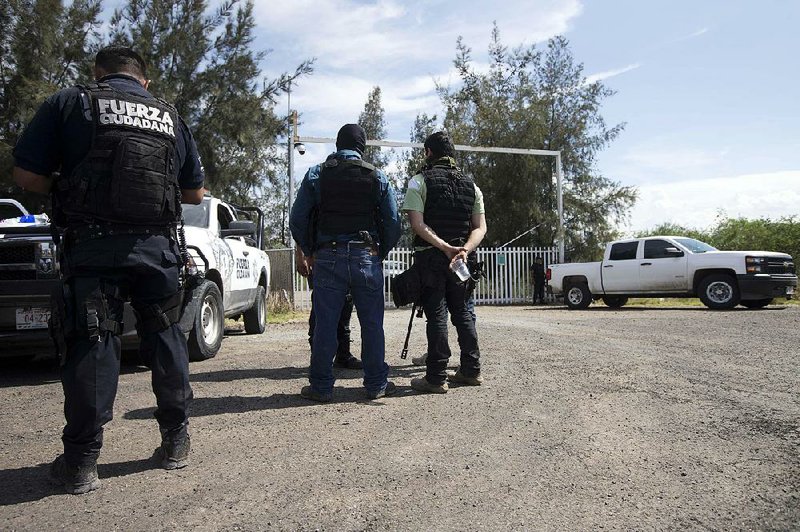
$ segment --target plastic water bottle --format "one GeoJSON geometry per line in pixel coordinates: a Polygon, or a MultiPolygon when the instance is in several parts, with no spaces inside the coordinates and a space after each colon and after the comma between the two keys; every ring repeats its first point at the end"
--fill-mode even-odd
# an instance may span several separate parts
{"type": "Polygon", "coordinates": [[[465,261],[459,258],[451,265],[451,269],[458,277],[462,281],[466,281],[470,278],[470,274],[469,269],[465,261]]]}

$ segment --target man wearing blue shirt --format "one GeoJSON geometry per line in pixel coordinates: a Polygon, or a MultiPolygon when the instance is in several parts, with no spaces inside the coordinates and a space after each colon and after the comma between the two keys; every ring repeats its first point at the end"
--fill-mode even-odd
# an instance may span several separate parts
{"type": "Polygon", "coordinates": [[[189,382],[186,340],[178,325],[182,292],[179,276],[184,254],[178,244],[177,223],[181,216],[181,202],[197,204],[202,201],[204,176],[194,140],[173,106],[150,95],[144,60],[133,49],[113,45],[98,51],[95,62],[95,83],[62,90],[45,100],[15,146],[15,183],[30,191],[52,195],[53,219],[58,231],[62,287],[52,297],[51,333],[60,353],[66,424],[62,437],[65,452],[52,463],[50,475],[70,493],[81,494],[100,488],[96,464],[103,442],[103,426],[111,420],[120,370],[120,347],[124,302],[129,299],[137,315],[137,330],[141,338],[140,355],[152,369],[152,386],[158,404],[155,413],[163,440],[155,455],[166,470],[186,466],[190,447],[187,409],[193,395],[189,382]]]}
{"type": "Polygon", "coordinates": [[[304,267],[315,277],[312,301],[316,316],[308,386],[302,387],[301,396],[315,401],[330,402],[335,379],[332,366],[337,347],[337,324],[349,291],[352,295],[361,328],[364,384],[369,398],[376,399],[392,393],[396,386],[387,380],[389,368],[385,361],[383,274],[382,261],[399,240],[401,228],[395,192],[384,173],[361,159],[366,143],[365,131],[358,124],[346,124],[339,131],[336,142],[337,151],[320,164],[310,168],[303,179],[290,214],[290,229],[303,254],[304,267]]]}

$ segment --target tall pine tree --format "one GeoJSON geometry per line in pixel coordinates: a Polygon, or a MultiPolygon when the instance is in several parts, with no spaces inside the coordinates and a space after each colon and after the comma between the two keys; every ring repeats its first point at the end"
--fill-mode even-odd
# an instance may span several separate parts
{"type": "MultiPolygon", "coordinates": [[[[359,116],[358,122],[364,129],[368,140],[382,140],[386,138],[385,111],[381,103],[381,90],[379,86],[375,86],[369,94],[363,110],[359,116]]],[[[379,169],[385,169],[391,160],[391,150],[375,146],[368,146],[365,151],[364,155],[364,159],[370,162],[379,169]]]]}
{"type": "Polygon", "coordinates": [[[18,198],[33,208],[38,208],[42,197],[24,193],[14,185],[11,179],[13,164],[12,150],[23,128],[31,119],[39,104],[52,93],[80,81],[91,80],[91,70],[94,53],[99,46],[100,0],[75,0],[66,8],[60,0],[8,0],[0,3],[0,196],[18,198]]]}
{"type": "MultiPolygon", "coordinates": [[[[636,198],[636,192],[600,174],[595,165],[597,154],[618,136],[625,125],[607,126],[600,112],[603,101],[614,93],[600,82],[588,83],[581,65],[574,60],[566,39],[559,37],[550,40],[543,52],[532,46],[510,50],[500,41],[499,32],[495,26],[489,50],[490,64],[488,73],[474,69],[470,48],[459,39],[454,63],[461,79],[458,88],[438,87],[446,112],[444,124],[457,144],[562,150],[565,184],[564,194],[566,245],[569,257],[574,260],[593,258],[600,249],[600,244],[615,237],[615,224],[624,217],[636,198]]],[[[528,245],[549,246],[557,240],[555,169],[552,158],[488,153],[459,152],[460,162],[473,177],[484,193],[489,224],[487,244],[500,245],[531,227],[542,224],[527,240],[528,245]]]]}
{"type": "Polygon", "coordinates": [[[130,45],[141,52],[150,66],[151,88],[154,93],[174,103],[194,134],[206,173],[206,185],[214,194],[234,203],[253,203],[254,199],[265,208],[270,188],[283,186],[285,156],[276,139],[286,131],[285,119],[275,114],[275,102],[290,80],[311,73],[313,60],[303,61],[293,72],[272,80],[262,79],[260,66],[267,52],[252,50],[254,23],[252,1],[226,1],[209,13],[206,0],[129,0],[126,6],[117,10],[112,18],[112,41],[130,45]]]}

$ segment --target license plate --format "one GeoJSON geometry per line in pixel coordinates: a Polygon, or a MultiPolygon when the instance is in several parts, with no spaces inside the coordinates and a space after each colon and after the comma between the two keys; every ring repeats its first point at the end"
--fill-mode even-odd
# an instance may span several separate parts
{"type": "Polygon", "coordinates": [[[50,308],[45,308],[30,307],[26,308],[16,308],[16,330],[45,329],[48,327],[48,320],[50,316],[50,308]]]}
{"type": "Polygon", "coordinates": [[[787,286],[786,289],[786,295],[793,295],[794,293],[794,287],[792,286],[787,286]]]}

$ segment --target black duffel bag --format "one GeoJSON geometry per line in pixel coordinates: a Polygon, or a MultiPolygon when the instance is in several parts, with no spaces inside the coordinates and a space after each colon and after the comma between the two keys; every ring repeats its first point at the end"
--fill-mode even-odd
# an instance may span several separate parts
{"type": "Polygon", "coordinates": [[[406,305],[419,303],[421,298],[422,286],[420,271],[416,261],[411,267],[393,279],[391,289],[393,302],[398,308],[406,305]]]}

